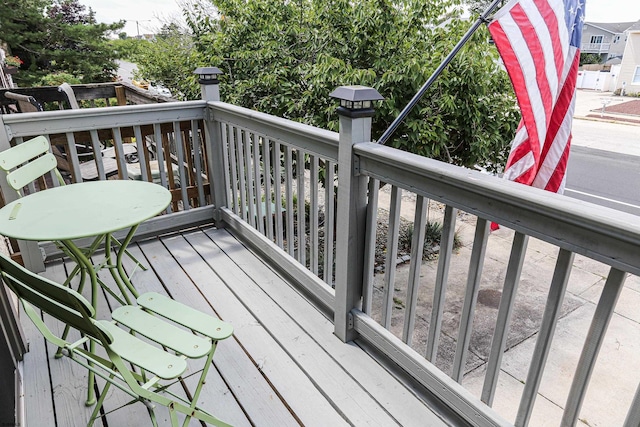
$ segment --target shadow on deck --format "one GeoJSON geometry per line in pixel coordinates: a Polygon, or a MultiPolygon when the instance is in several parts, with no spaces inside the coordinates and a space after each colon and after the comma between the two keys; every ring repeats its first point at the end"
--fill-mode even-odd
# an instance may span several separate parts
{"type": "MultiPolygon", "coordinates": [[[[201,405],[220,418],[236,426],[255,425],[317,425],[328,426],[351,425],[430,425],[446,425],[439,416],[358,345],[354,343],[345,344],[333,335],[333,324],[284,280],[226,231],[205,227],[132,244],[131,252],[149,267],[147,271],[136,270],[132,279],[139,291],[154,291],[166,294],[197,309],[213,314],[234,325],[234,336],[220,344],[214,358],[215,370],[211,370],[201,398],[201,405]]],[[[85,425],[92,411],[84,405],[87,371],[65,358],[53,359],[54,348],[47,344],[25,316],[22,322],[31,349],[25,356],[25,381],[27,421],[29,426],[52,425],[64,426],[85,425]]],[[[140,403],[104,415],[101,420],[104,426],[149,425],[146,408],[140,403]]],[[[46,277],[62,282],[70,266],[61,261],[47,263],[46,277]]],[[[111,411],[126,402],[128,396],[116,389],[105,403],[106,411],[111,411]]],[[[105,295],[98,310],[98,318],[109,309],[110,299],[105,295]]],[[[168,412],[155,408],[162,426],[168,423],[168,412]]],[[[100,275],[108,283],[110,276],[106,273],[100,275]]]]}

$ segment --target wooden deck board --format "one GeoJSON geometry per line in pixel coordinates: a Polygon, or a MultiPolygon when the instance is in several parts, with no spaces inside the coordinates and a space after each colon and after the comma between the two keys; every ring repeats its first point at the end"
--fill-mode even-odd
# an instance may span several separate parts
{"type": "MultiPolygon", "coordinates": [[[[333,336],[333,324],[317,310],[310,310],[305,298],[289,286],[280,287],[278,297],[274,297],[284,312],[288,313],[334,360],[346,372],[382,407],[391,415],[398,424],[405,426],[438,425],[443,421],[421,402],[416,399],[409,391],[385,370],[380,368],[377,362],[368,356],[355,344],[346,345],[333,336]]],[[[268,295],[276,295],[275,285],[283,280],[264,263],[260,262],[249,252],[235,250],[240,244],[235,238],[225,231],[213,229],[208,229],[204,232],[232,259],[244,272],[252,277],[262,279],[256,281],[268,295]]]]}
{"type": "Polygon", "coordinates": [[[35,422],[54,419],[54,411],[49,371],[47,361],[48,357],[46,351],[46,342],[35,326],[26,316],[22,310],[20,314],[25,321],[22,322],[23,330],[28,339],[29,351],[25,354],[24,361],[24,365],[30,368],[24,370],[24,382],[28,387],[25,386],[25,400],[28,402],[37,402],[37,404],[28,404],[25,408],[26,418],[29,420],[34,420],[34,425],[40,425],[35,422]]]}
{"type": "MultiPolygon", "coordinates": [[[[202,406],[221,419],[238,426],[304,425],[308,426],[369,425],[446,425],[394,378],[355,344],[344,344],[334,336],[332,323],[310,304],[297,291],[227,232],[213,229],[204,229],[175,234],[130,245],[132,254],[150,268],[146,271],[136,270],[132,279],[140,292],[154,291],[169,295],[175,299],[234,324],[234,336],[220,343],[200,399],[202,406]]],[[[52,359],[54,349],[49,345],[49,356],[45,353],[43,340],[25,317],[23,323],[33,350],[25,360],[25,382],[28,425],[53,425],[50,418],[54,412],[59,425],[85,425],[92,409],[84,407],[87,371],[66,359],[52,359]],[[45,357],[49,357],[50,373],[46,371],[45,357]],[[49,387],[49,374],[53,383],[53,392],[49,387]],[[49,400],[48,406],[40,404],[42,399],[49,400]]],[[[105,416],[108,426],[131,425],[151,425],[145,407],[138,403],[105,416]]],[[[63,282],[66,272],[63,263],[47,263],[46,277],[63,282]]],[[[114,408],[129,398],[122,391],[113,391],[107,398],[106,409],[114,408]]],[[[104,316],[109,298],[103,295],[98,316],[104,316]]],[[[128,272],[133,270],[133,263],[127,257],[124,264],[128,272]]],[[[166,417],[160,410],[160,425],[168,425],[166,417]]],[[[111,277],[100,272],[105,282],[110,283],[111,277]]]]}
{"type": "MultiPolygon", "coordinates": [[[[316,385],[324,395],[330,398],[332,405],[356,425],[367,425],[379,423],[381,425],[397,425],[396,421],[392,418],[378,405],[371,401],[371,397],[332,358],[323,348],[319,346],[295,320],[282,310],[274,300],[292,290],[283,280],[277,277],[271,278],[271,282],[277,281],[279,286],[275,286],[269,295],[257,285],[256,281],[264,281],[264,277],[258,277],[255,282],[243,272],[236,263],[247,252],[236,245],[228,254],[222,251],[207,236],[200,233],[186,235],[200,253],[206,254],[205,258],[213,267],[216,272],[234,292],[250,311],[260,313],[259,320],[273,337],[289,354],[306,375],[314,379],[316,385]]],[[[303,391],[298,387],[293,387],[291,398],[298,396],[303,391]]],[[[307,314],[311,316],[318,311],[306,304],[307,314]]],[[[261,262],[253,257],[253,261],[243,260],[248,264],[261,262]]],[[[340,342],[329,331],[328,338],[340,342]]],[[[264,366],[274,362],[269,359],[264,359],[264,366]]],[[[304,422],[321,421],[315,418],[304,422]]],[[[253,342],[247,342],[246,346],[251,346],[253,342]]],[[[273,381],[282,378],[278,376],[273,381]]]]}
{"type": "MultiPolygon", "coordinates": [[[[234,336],[251,356],[254,364],[286,401],[303,424],[310,425],[315,423],[338,426],[346,423],[315,386],[308,376],[299,369],[294,360],[279,346],[273,346],[273,337],[265,328],[262,321],[258,319],[238,300],[236,287],[241,285],[240,279],[231,284],[223,281],[216,272],[222,268],[215,259],[209,260],[214,269],[200,261],[192,262],[184,257],[180,260],[183,267],[200,286],[205,297],[217,307],[223,319],[231,322],[234,326],[234,336]],[[286,399],[294,395],[297,399],[286,399]]],[[[213,255],[209,252],[217,249],[207,237],[198,232],[186,236],[187,240],[164,239],[165,244],[170,245],[173,254],[178,257],[187,251],[179,249],[189,240],[206,259],[213,255]],[[200,234],[205,242],[198,243],[194,238],[200,234]]],[[[245,284],[251,287],[252,283],[245,284]]]]}

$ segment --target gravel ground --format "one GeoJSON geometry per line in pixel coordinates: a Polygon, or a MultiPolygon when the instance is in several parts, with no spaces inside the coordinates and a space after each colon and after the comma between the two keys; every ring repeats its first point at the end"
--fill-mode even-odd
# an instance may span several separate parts
{"type": "Polygon", "coordinates": [[[634,100],[630,101],[605,107],[605,113],[614,113],[627,114],[631,115],[640,116],[640,100],[634,100]]]}
{"type": "Polygon", "coordinates": [[[633,100],[605,107],[604,114],[600,108],[596,110],[592,110],[594,114],[587,114],[587,117],[590,117],[602,119],[636,124],[640,124],[640,100],[633,100]],[[612,114],[616,114],[616,116],[606,115],[607,113],[612,114]]]}

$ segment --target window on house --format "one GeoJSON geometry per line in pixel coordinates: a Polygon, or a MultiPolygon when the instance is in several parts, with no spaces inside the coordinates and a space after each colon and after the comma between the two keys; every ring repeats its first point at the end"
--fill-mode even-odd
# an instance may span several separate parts
{"type": "Polygon", "coordinates": [[[635,84],[640,84],[640,66],[636,66],[635,72],[632,79],[632,83],[635,84]]]}
{"type": "Polygon", "coordinates": [[[603,36],[601,35],[594,36],[596,35],[592,36],[591,37],[590,43],[593,44],[601,44],[603,41],[603,36]]]}

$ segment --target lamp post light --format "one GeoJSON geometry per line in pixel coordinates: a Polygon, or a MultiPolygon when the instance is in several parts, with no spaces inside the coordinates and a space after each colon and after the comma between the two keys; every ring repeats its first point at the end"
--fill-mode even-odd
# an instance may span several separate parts
{"type": "Polygon", "coordinates": [[[194,70],[194,74],[198,75],[199,79],[198,81],[201,86],[202,99],[209,101],[220,101],[219,88],[219,82],[218,75],[223,74],[223,73],[218,67],[200,67],[194,70]]]}
{"type": "Polygon", "coordinates": [[[376,111],[372,107],[374,101],[384,99],[377,90],[373,88],[359,85],[342,86],[335,89],[329,96],[340,100],[340,105],[338,109],[338,114],[353,118],[368,117],[372,117],[376,111]]]}

